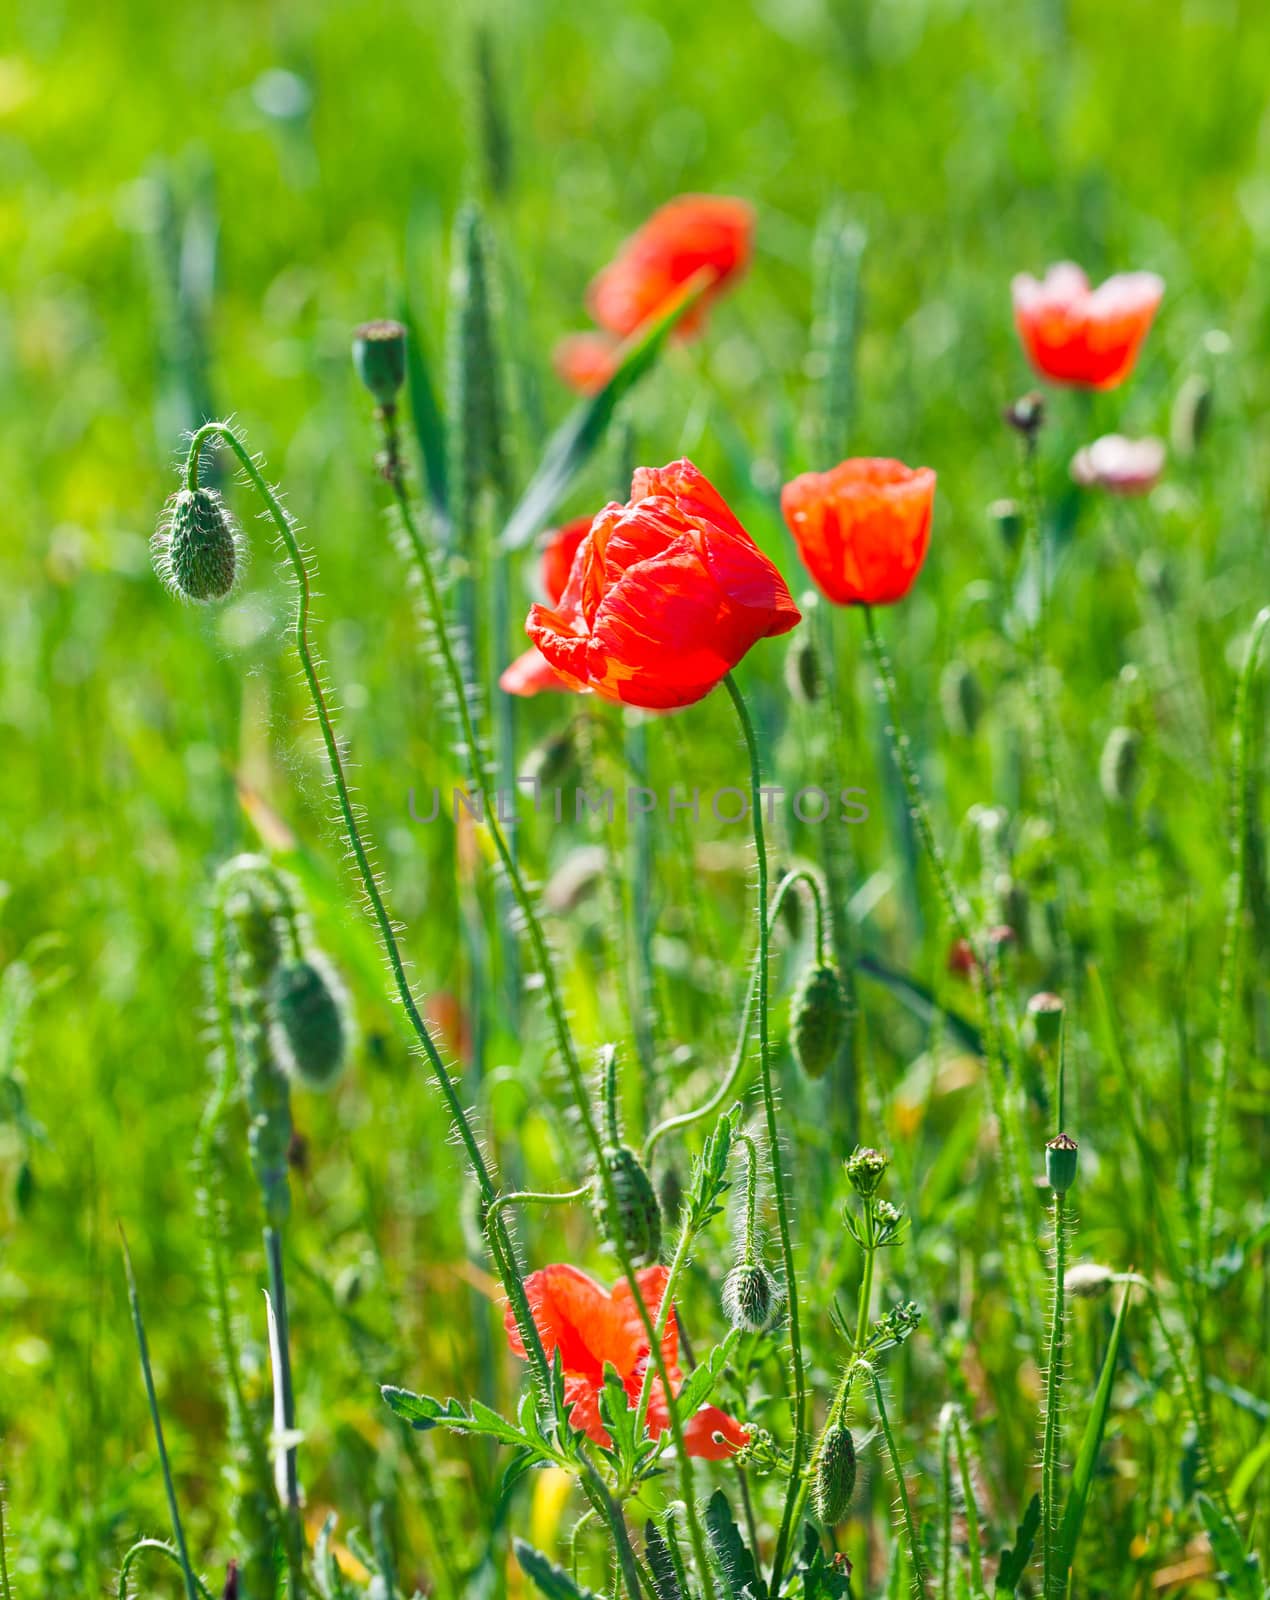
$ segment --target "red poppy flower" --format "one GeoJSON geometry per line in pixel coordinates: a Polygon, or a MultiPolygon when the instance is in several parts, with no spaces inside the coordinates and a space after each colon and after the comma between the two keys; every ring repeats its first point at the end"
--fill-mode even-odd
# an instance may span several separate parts
{"type": "Polygon", "coordinates": [[[1166,457],[1164,444],[1157,438],[1130,439],[1117,434],[1103,436],[1078,451],[1070,464],[1071,477],[1083,487],[1098,487],[1122,496],[1142,495],[1154,488],[1163,473],[1166,457]]]}
{"type": "MultiPolygon", "coordinates": [[[[549,1360],[559,1351],[563,1367],[565,1396],[573,1426],[604,1447],[611,1443],[600,1416],[599,1403],[606,1363],[615,1368],[633,1405],[639,1398],[651,1350],[629,1285],[623,1280],[610,1292],[570,1264],[556,1264],[530,1274],[525,1283],[533,1317],[549,1360]]],[[[705,1405],[683,1424],[687,1453],[707,1459],[724,1460],[748,1441],[748,1431],[715,1407],[705,1405]]],[[[644,1303],[655,1323],[669,1273],[658,1264],[635,1274],[644,1303]]],[[[683,1381],[678,1364],[677,1313],[671,1309],[660,1346],[667,1374],[676,1395],[683,1381]]],[[[649,1437],[656,1439],[670,1426],[667,1400],[660,1378],[653,1378],[646,1421],[649,1437]]],[[[505,1313],[505,1327],[512,1352],[524,1360],[526,1351],[509,1306],[505,1313]]]]}
{"type": "Polygon", "coordinates": [[[619,342],[606,333],[581,332],[566,336],[557,342],[552,355],[553,366],[564,382],[581,394],[593,394],[603,387],[615,372],[619,342]]]}
{"type": "Polygon", "coordinates": [[[526,624],[527,633],[554,669],[576,690],[590,690],[610,700],[657,711],[691,705],[713,689],[759,639],[789,632],[802,618],[780,574],[745,531],[714,487],[689,461],[682,460],[660,469],[640,468],[634,473],[630,503],[608,505],[598,514],[577,553],[564,594],[556,606],[533,605],[526,624]]]}
{"type": "Polygon", "coordinates": [[[805,473],[784,486],[781,498],[783,514],[808,570],[825,596],[836,604],[889,604],[904,598],[915,580],[928,549],[936,476],[930,468],[910,469],[899,461],[882,458],[848,459],[826,473],[805,473]]]}
{"type": "MultiPolygon", "coordinates": [[[[542,553],[540,571],[543,590],[550,604],[557,605],[566,587],[574,556],[590,529],[592,518],[588,515],[574,520],[548,534],[542,553]]],[[[535,645],[526,651],[505,669],[498,682],[505,692],[525,697],[552,690],[569,691],[573,686],[558,675],[535,645]]]]}
{"type": "Polygon", "coordinates": [[[675,292],[706,267],[715,275],[694,306],[676,324],[675,337],[686,338],[702,331],[709,306],[745,268],[749,261],[754,223],[753,209],[744,201],[724,196],[684,195],[665,204],[623,245],[615,260],[596,277],[589,291],[589,306],[598,324],[624,339],[665,308],[675,292]]]}
{"type": "Polygon", "coordinates": [[[1165,289],[1163,279],[1151,272],[1117,274],[1092,291],[1083,270],[1068,261],[1050,267],[1043,281],[1023,273],[1013,280],[1012,291],[1015,321],[1027,356],[1038,372],[1055,382],[1108,390],[1120,384],[1131,372],[1165,289]]]}

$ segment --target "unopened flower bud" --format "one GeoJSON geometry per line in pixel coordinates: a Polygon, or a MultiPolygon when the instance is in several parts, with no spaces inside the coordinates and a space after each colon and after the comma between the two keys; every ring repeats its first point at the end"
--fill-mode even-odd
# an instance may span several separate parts
{"type": "Polygon", "coordinates": [[[600,1236],[612,1246],[622,1241],[633,1264],[639,1267],[655,1263],[660,1255],[662,1225],[660,1208],[648,1175],[634,1152],[628,1146],[607,1144],[602,1157],[612,1183],[617,1210],[611,1210],[601,1175],[597,1173],[594,1183],[593,1211],[600,1236]]]}
{"type": "Polygon", "coordinates": [[[825,1436],[816,1470],[813,1488],[813,1505],[818,1519],[828,1528],[842,1521],[848,1511],[855,1487],[857,1466],[854,1440],[849,1428],[835,1421],[825,1436]]]}
{"type": "Polygon", "coordinates": [[[1034,438],[1044,421],[1045,409],[1044,397],[1038,391],[1032,391],[1015,400],[1004,410],[1003,417],[1007,424],[1028,439],[1034,438]]]}
{"type": "Polygon", "coordinates": [[[1061,1133],[1046,1144],[1046,1176],[1049,1187],[1057,1194],[1065,1194],[1075,1182],[1078,1163],[1078,1143],[1066,1133],[1061,1133]]]}
{"type": "Polygon", "coordinates": [[[782,1296],[775,1279],[761,1262],[736,1265],[727,1275],[722,1290],[722,1306],[730,1325],[742,1332],[763,1332],[772,1326],[780,1309],[782,1296]]]}
{"type": "Polygon", "coordinates": [[[1098,1298],[1107,1292],[1115,1281],[1116,1275],[1109,1267],[1093,1263],[1085,1263],[1070,1267],[1065,1274],[1064,1285],[1067,1293],[1080,1298],[1098,1298]]]}
{"type": "Polygon", "coordinates": [[[1202,373],[1191,373],[1179,388],[1172,409],[1170,421],[1170,438],[1174,451],[1183,458],[1193,457],[1207,430],[1212,411],[1213,393],[1209,380],[1202,373]]]}
{"type": "Polygon", "coordinates": [[[327,1089],[337,1081],[345,1062],[347,1029],[338,981],[322,957],[317,955],[280,965],[273,976],[270,997],[278,1029],[281,1060],[292,1074],[310,1088],[327,1089]]]}
{"type": "Polygon", "coordinates": [[[849,1006],[837,969],[830,964],[818,964],[808,968],[791,1001],[791,1043],[796,1060],[808,1077],[819,1080],[836,1058],[842,1045],[849,1019],[849,1006]]]}
{"type": "Polygon", "coordinates": [[[233,587],[240,569],[242,548],[241,535],[217,491],[201,488],[180,490],[169,500],[151,545],[153,564],[161,580],[175,593],[198,604],[223,599],[233,587]]]}
{"type": "Polygon", "coordinates": [[[848,1180],[857,1193],[867,1198],[876,1192],[890,1164],[890,1156],[872,1147],[858,1147],[844,1165],[848,1180]]]}
{"type": "Polygon", "coordinates": [[[1023,529],[1023,514],[1019,503],[1012,499],[998,499],[989,505],[988,514],[1007,548],[1012,550],[1018,545],[1023,529]]]}
{"type": "Polygon", "coordinates": [[[796,632],[785,656],[784,673],[786,686],[792,698],[804,705],[812,705],[820,699],[823,688],[823,675],[818,649],[810,630],[805,627],[796,632]]]}
{"type": "Polygon", "coordinates": [[[393,405],[405,379],[406,329],[401,323],[389,320],[376,320],[361,325],[355,330],[352,347],[352,357],[357,376],[380,407],[393,405]]]}
{"type": "Polygon", "coordinates": [[[1110,804],[1129,805],[1137,792],[1140,779],[1140,736],[1135,729],[1125,726],[1116,726],[1109,733],[1102,752],[1099,765],[1099,780],[1104,797],[1110,804]]]}
{"type": "Polygon", "coordinates": [[[940,679],[940,702],[946,724],[953,734],[962,737],[972,736],[977,728],[983,708],[983,696],[977,677],[964,661],[955,660],[948,663],[940,679]]]}
{"type": "Polygon", "coordinates": [[[1057,1047],[1062,1035],[1064,1016],[1064,1002],[1059,996],[1045,991],[1032,995],[1028,1002],[1027,1011],[1032,1022],[1037,1042],[1044,1049],[1051,1050],[1057,1047]]]}

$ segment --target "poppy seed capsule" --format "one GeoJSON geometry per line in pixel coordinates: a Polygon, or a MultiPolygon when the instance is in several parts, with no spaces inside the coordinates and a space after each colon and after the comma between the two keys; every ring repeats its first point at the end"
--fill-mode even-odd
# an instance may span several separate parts
{"type": "Polygon", "coordinates": [[[240,563],[240,535],[218,492],[200,487],[194,490],[182,489],[170,499],[151,547],[156,572],[171,590],[192,602],[206,603],[224,598],[234,586],[240,563]]]}
{"type": "Polygon", "coordinates": [[[283,964],[272,978],[270,998],[279,1032],[283,1058],[293,1075],[310,1088],[325,1089],[333,1085],[342,1070],[346,1052],[346,1029],[341,1001],[333,977],[321,961],[310,958],[283,964]]]}
{"type": "Polygon", "coordinates": [[[1050,1050],[1056,1047],[1061,1039],[1065,1009],[1063,1000],[1052,992],[1038,992],[1028,1000],[1027,1011],[1032,1023],[1037,1043],[1044,1049],[1050,1050]]]}
{"type": "Polygon", "coordinates": [[[831,1527],[842,1521],[849,1508],[855,1487],[857,1466],[854,1440],[849,1428],[835,1422],[826,1434],[817,1466],[813,1488],[813,1504],[817,1516],[824,1525],[831,1527]]]}
{"type": "Polygon", "coordinates": [[[378,320],[363,324],[355,330],[352,347],[353,363],[358,377],[379,406],[392,406],[405,379],[406,329],[401,323],[389,320],[378,320]]]}
{"type": "Polygon", "coordinates": [[[781,1298],[779,1287],[771,1274],[760,1262],[736,1265],[728,1274],[724,1282],[721,1299],[724,1312],[731,1326],[742,1332],[763,1332],[772,1326],[780,1306],[781,1298]]]}
{"type": "Polygon", "coordinates": [[[598,1172],[594,1182],[594,1214],[602,1239],[615,1246],[621,1241],[634,1266],[654,1264],[660,1255],[662,1223],[660,1209],[648,1175],[632,1150],[627,1145],[605,1145],[602,1159],[610,1176],[616,1204],[616,1216],[611,1214],[604,1184],[598,1172]]]}
{"type": "Polygon", "coordinates": [[[1046,1144],[1046,1176],[1049,1187],[1057,1194],[1065,1194],[1075,1182],[1078,1164],[1078,1143],[1064,1132],[1046,1144]]]}
{"type": "Polygon", "coordinates": [[[843,1041],[849,1014],[848,1003],[836,967],[824,964],[809,967],[791,1000],[791,1044],[797,1062],[808,1078],[821,1079],[837,1056],[843,1041]]]}
{"type": "Polygon", "coordinates": [[[1100,788],[1109,804],[1128,805],[1134,799],[1140,779],[1140,736],[1135,729],[1125,726],[1117,726],[1112,729],[1103,748],[1099,765],[1100,788]]]}

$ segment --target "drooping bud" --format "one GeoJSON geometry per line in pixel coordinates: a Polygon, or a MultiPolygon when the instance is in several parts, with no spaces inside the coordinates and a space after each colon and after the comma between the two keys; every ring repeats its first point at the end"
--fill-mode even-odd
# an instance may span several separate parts
{"type": "Polygon", "coordinates": [[[329,1089],[340,1075],[346,1058],[347,1029],[338,981],[322,957],[316,953],[306,958],[281,965],[274,974],[270,997],[279,1032],[283,1064],[300,1081],[312,1089],[329,1089]]]}
{"type": "Polygon", "coordinates": [[[1108,1267],[1094,1263],[1082,1263],[1068,1268],[1063,1281],[1067,1294],[1080,1298],[1098,1298],[1107,1292],[1116,1280],[1116,1274],[1108,1267]]]}
{"type": "Polygon", "coordinates": [[[1063,1000],[1053,993],[1041,992],[1032,996],[1028,1001],[1027,1012],[1033,1026],[1037,1043],[1046,1050],[1054,1050],[1061,1041],[1065,1009],[1063,1000]]]}
{"type": "Polygon", "coordinates": [[[857,1467],[855,1445],[850,1429],[834,1421],[826,1432],[817,1465],[813,1487],[813,1506],[818,1519],[828,1528],[842,1521],[848,1511],[855,1487],[857,1467]]]}
{"type": "Polygon", "coordinates": [[[1140,781],[1140,736],[1135,729],[1125,726],[1116,726],[1109,733],[1102,752],[1099,765],[1099,779],[1104,798],[1111,804],[1127,805],[1132,802],[1140,781]]]}
{"type": "Polygon", "coordinates": [[[1046,1176],[1049,1187],[1057,1194],[1065,1194],[1075,1182],[1078,1164],[1078,1143],[1064,1132],[1046,1144],[1046,1176]]]}
{"type": "Polygon", "coordinates": [[[378,406],[387,407],[394,404],[405,379],[406,365],[406,329],[400,322],[383,319],[364,323],[355,330],[352,346],[352,359],[357,375],[378,406]]]}
{"type": "Polygon", "coordinates": [[[983,701],[982,692],[977,678],[966,662],[955,660],[948,663],[941,677],[940,686],[940,702],[946,724],[953,734],[960,737],[971,737],[976,730],[982,713],[983,701]]]}
{"type": "Polygon", "coordinates": [[[202,487],[192,490],[183,488],[170,498],[150,546],[156,573],[171,591],[194,603],[209,603],[223,598],[231,591],[241,568],[243,539],[218,492],[202,487]]]}
{"type": "Polygon", "coordinates": [[[763,1332],[771,1327],[780,1311],[782,1296],[776,1280],[760,1261],[737,1264],[729,1273],[724,1282],[721,1299],[724,1312],[731,1326],[743,1332],[763,1332]]]}
{"type": "Polygon", "coordinates": [[[872,1147],[857,1147],[845,1164],[845,1171],[849,1182],[858,1194],[866,1198],[875,1194],[890,1164],[890,1156],[872,1147]]]}
{"type": "Polygon", "coordinates": [[[640,1266],[656,1263],[660,1254],[662,1227],[661,1211],[649,1175],[633,1151],[621,1140],[617,1107],[616,1048],[606,1044],[601,1053],[602,1086],[605,1133],[601,1154],[602,1170],[596,1172],[593,1185],[593,1211],[600,1236],[611,1246],[623,1246],[633,1265],[640,1266]]]}
{"type": "Polygon", "coordinates": [[[820,699],[823,689],[823,673],[819,654],[814,637],[809,629],[805,627],[797,630],[786,653],[784,665],[785,684],[792,698],[801,704],[808,706],[815,704],[820,699]]]}
{"type": "Polygon", "coordinates": [[[1170,418],[1170,441],[1176,454],[1188,459],[1194,456],[1207,430],[1212,413],[1213,391],[1209,381],[1202,373],[1191,373],[1177,391],[1170,418]]]}
{"type": "Polygon", "coordinates": [[[822,1078],[839,1053],[849,1021],[849,1005],[836,967],[826,963],[809,967],[791,1000],[791,1044],[796,1060],[807,1076],[813,1079],[822,1078]]]}

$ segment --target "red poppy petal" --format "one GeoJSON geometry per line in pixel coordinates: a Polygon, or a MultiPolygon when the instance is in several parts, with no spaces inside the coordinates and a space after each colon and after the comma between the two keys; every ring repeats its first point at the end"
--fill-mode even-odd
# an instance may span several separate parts
{"type": "Polygon", "coordinates": [[[573,690],[575,686],[563,678],[536,647],[523,653],[504,670],[499,679],[499,686],[504,692],[522,697],[531,697],[543,692],[573,690]]]}
{"type": "Polygon", "coordinates": [[[733,1455],[749,1441],[749,1431],[714,1406],[705,1406],[686,1422],[683,1427],[685,1446],[689,1455],[708,1460],[723,1460],[733,1455]]]}

